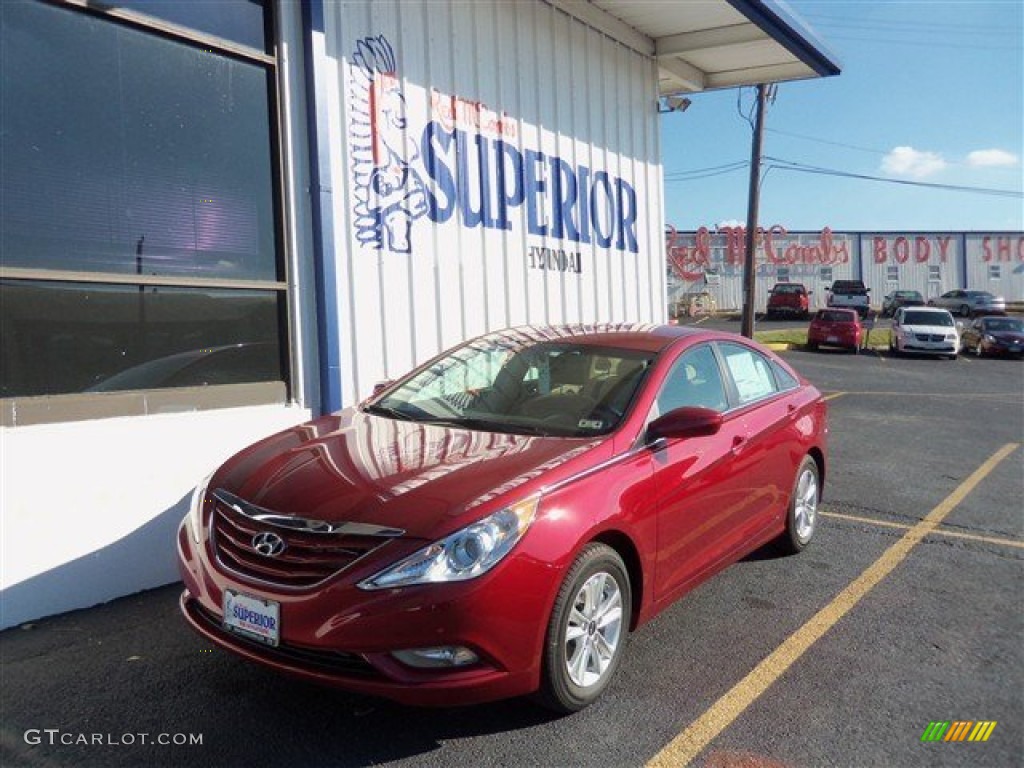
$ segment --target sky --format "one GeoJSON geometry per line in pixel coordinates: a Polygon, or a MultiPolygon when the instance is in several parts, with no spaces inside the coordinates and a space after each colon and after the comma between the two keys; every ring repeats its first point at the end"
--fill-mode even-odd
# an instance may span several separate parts
{"type": "MultiPolygon", "coordinates": [[[[788,0],[788,11],[804,22],[840,63],[840,76],[780,84],[766,113],[759,225],[780,225],[791,231],[817,231],[827,226],[836,231],[963,231],[1024,230],[1024,0],[788,0]],[[831,172],[877,177],[884,182],[839,176],[831,172]],[[816,172],[792,171],[793,163],[812,167],[816,172]],[[922,185],[968,187],[972,190],[952,190],[922,185]]],[[[746,221],[754,91],[753,87],[693,94],[687,111],[661,115],[667,223],[682,231],[746,221]]]]}

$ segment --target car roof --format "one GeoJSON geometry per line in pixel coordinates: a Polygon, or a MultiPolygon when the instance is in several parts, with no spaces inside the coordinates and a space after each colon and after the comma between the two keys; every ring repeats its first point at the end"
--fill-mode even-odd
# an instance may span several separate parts
{"type": "Polygon", "coordinates": [[[906,312],[921,313],[944,314],[951,314],[948,310],[939,307],[925,306],[916,306],[912,307],[901,307],[899,311],[906,312]]]}

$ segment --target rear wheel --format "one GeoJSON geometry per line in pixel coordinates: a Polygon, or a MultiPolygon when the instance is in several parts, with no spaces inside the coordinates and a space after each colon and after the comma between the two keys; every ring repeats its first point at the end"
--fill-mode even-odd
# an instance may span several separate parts
{"type": "Polygon", "coordinates": [[[797,472],[787,516],[786,530],[779,539],[781,546],[789,553],[794,554],[803,550],[812,540],[817,526],[820,491],[819,473],[816,461],[809,455],[804,457],[797,472]]]}
{"type": "Polygon", "coordinates": [[[969,305],[965,304],[960,307],[960,315],[964,317],[970,317],[971,311],[969,305]]]}
{"type": "Polygon", "coordinates": [[[543,662],[542,685],[539,698],[545,706],[562,713],[579,711],[594,702],[607,687],[622,659],[631,613],[631,589],[624,562],[613,549],[604,544],[594,543],[584,548],[569,570],[556,599],[548,627],[543,662]]]}

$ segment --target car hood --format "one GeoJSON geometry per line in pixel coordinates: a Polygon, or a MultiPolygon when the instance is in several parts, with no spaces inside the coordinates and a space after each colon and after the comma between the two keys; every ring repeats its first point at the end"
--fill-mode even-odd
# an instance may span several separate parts
{"type": "Polygon", "coordinates": [[[274,513],[327,522],[361,522],[401,529],[413,537],[437,538],[518,499],[602,460],[611,451],[611,440],[540,437],[487,432],[395,420],[349,409],[274,435],[236,455],[216,473],[209,488],[228,490],[242,499],[274,513]]]}
{"type": "Polygon", "coordinates": [[[984,333],[1006,343],[1017,343],[1024,344],[1024,333],[1016,331],[1000,331],[985,331],[984,333]]]}
{"type": "Polygon", "coordinates": [[[956,328],[951,326],[928,325],[922,324],[906,325],[901,326],[904,331],[913,333],[930,334],[939,334],[956,333],[956,328]]]}

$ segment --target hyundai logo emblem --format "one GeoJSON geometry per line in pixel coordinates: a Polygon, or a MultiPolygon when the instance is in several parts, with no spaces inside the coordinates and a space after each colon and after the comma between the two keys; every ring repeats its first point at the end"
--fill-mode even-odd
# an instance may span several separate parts
{"type": "Polygon", "coordinates": [[[252,546],[256,552],[267,557],[276,557],[282,554],[287,547],[284,541],[278,534],[271,532],[263,532],[254,536],[252,540],[252,546]]]}

